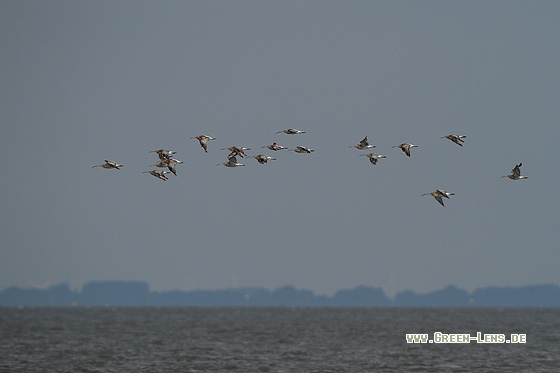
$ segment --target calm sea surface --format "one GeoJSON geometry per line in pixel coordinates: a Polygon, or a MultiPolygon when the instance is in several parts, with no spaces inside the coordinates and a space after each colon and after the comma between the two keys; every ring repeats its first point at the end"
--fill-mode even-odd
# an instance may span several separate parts
{"type": "Polygon", "coordinates": [[[395,372],[434,371],[453,372],[560,372],[560,309],[392,308],[75,308],[0,308],[0,372],[395,372]],[[526,335],[526,343],[479,343],[475,341],[465,344],[438,343],[408,344],[405,336],[409,333],[426,333],[432,340],[435,332],[477,335],[503,334],[508,340],[512,333],[526,335]]]}

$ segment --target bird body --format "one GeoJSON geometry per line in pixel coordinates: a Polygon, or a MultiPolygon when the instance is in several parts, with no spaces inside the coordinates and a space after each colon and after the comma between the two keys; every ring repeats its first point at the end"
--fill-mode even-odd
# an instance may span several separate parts
{"type": "Polygon", "coordinates": [[[227,167],[232,167],[245,166],[245,165],[238,162],[236,156],[231,156],[233,157],[229,157],[227,162],[224,162],[220,164],[216,164],[219,165],[221,165],[222,164],[227,167]]]}
{"type": "Polygon", "coordinates": [[[277,144],[276,142],[273,142],[273,144],[265,146],[260,147],[263,148],[267,148],[271,150],[276,151],[285,149],[289,149],[288,148],[277,144]]]}
{"type": "Polygon", "coordinates": [[[296,146],[296,148],[289,150],[299,153],[310,153],[315,151],[314,149],[310,149],[304,146],[296,146]]]}
{"type": "Polygon", "coordinates": [[[435,190],[437,191],[422,194],[422,196],[426,195],[430,195],[434,197],[438,203],[445,207],[443,200],[443,198],[445,198],[449,199],[449,196],[454,195],[454,193],[447,192],[443,190],[439,189],[435,190]]]}
{"type": "Polygon", "coordinates": [[[521,165],[522,167],[522,163],[518,163],[512,170],[512,173],[508,175],[502,176],[502,178],[507,177],[513,180],[519,180],[525,179],[529,178],[526,176],[522,176],[520,170],[521,165]]]}
{"type": "Polygon", "coordinates": [[[167,171],[157,170],[151,170],[149,171],[145,171],[142,173],[149,173],[155,177],[156,177],[164,181],[168,180],[168,178],[164,175],[171,172],[167,171]]]}
{"type": "Polygon", "coordinates": [[[348,147],[354,147],[360,150],[372,148],[376,148],[375,147],[374,145],[370,145],[366,136],[363,140],[361,140],[359,144],[351,146],[348,147]]]}
{"type": "Polygon", "coordinates": [[[168,167],[168,161],[170,160],[165,159],[163,160],[161,160],[155,164],[151,165],[150,166],[162,168],[168,167]]]}
{"type": "Polygon", "coordinates": [[[464,142],[463,138],[466,138],[466,136],[462,135],[451,134],[446,136],[440,137],[440,139],[445,138],[450,140],[460,146],[464,146],[462,144],[460,144],[464,142]]]}
{"type": "Polygon", "coordinates": [[[175,159],[171,159],[167,162],[167,166],[170,171],[176,176],[177,176],[176,169],[175,165],[184,163],[185,162],[175,159]]]}
{"type": "Polygon", "coordinates": [[[454,193],[446,192],[445,190],[437,189],[436,192],[440,194],[443,197],[449,199],[449,196],[454,195],[455,195],[454,193]]]}
{"type": "Polygon", "coordinates": [[[212,137],[207,135],[198,135],[200,136],[196,136],[189,138],[191,139],[196,138],[199,142],[204,151],[207,152],[207,142],[211,140],[215,140],[216,139],[212,137]]]}
{"type": "Polygon", "coordinates": [[[375,153],[369,153],[365,154],[361,154],[360,156],[366,156],[368,157],[370,162],[374,165],[376,165],[378,161],[378,159],[382,158],[386,158],[386,156],[384,155],[379,154],[375,153]]]}
{"type": "Polygon", "coordinates": [[[282,132],[288,134],[302,134],[306,132],[304,131],[299,130],[292,128],[288,128],[290,129],[281,130],[283,131],[278,131],[277,134],[282,132]]]}
{"type": "Polygon", "coordinates": [[[116,169],[120,170],[120,167],[124,166],[122,164],[118,164],[115,162],[111,160],[105,160],[105,163],[103,164],[96,165],[92,166],[92,168],[97,167],[101,167],[107,169],[116,169]]]}
{"type": "Polygon", "coordinates": [[[404,143],[391,147],[394,148],[399,147],[409,158],[410,156],[410,149],[414,147],[418,147],[419,146],[415,145],[408,143],[404,143]]]}
{"type": "Polygon", "coordinates": [[[251,148],[244,147],[240,146],[231,146],[233,147],[225,148],[220,149],[223,150],[228,150],[230,151],[230,155],[229,153],[228,158],[232,157],[233,156],[239,156],[242,158],[248,155],[244,152],[247,150],[250,150],[251,148]]]}
{"type": "Polygon", "coordinates": [[[171,158],[176,152],[176,151],[169,150],[165,149],[157,149],[159,150],[150,151],[150,153],[153,152],[157,153],[161,161],[167,160],[171,158]]]}
{"type": "Polygon", "coordinates": [[[270,160],[275,160],[277,159],[272,157],[264,154],[257,154],[259,155],[250,156],[256,159],[260,164],[264,164],[268,162],[270,160]]]}

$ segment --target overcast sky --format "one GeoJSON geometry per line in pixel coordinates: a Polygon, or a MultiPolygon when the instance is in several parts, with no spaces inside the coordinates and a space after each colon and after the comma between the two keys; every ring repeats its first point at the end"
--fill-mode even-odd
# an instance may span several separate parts
{"type": "Polygon", "coordinates": [[[272,289],[289,284],[329,295],[340,289],[363,285],[383,288],[389,296],[406,289],[424,293],[453,284],[472,292],[476,287],[559,283],[560,243],[558,147],[560,140],[560,1],[302,1],[4,1],[0,3],[0,106],[2,171],[0,175],[0,290],[10,286],[45,287],[67,281],[75,290],[92,280],[145,280],[152,290],[185,290],[256,286],[272,289]],[[171,148],[183,162],[165,183],[146,173],[158,158],[150,149],[171,148]],[[219,149],[235,145],[250,147],[249,156],[263,152],[278,159],[262,166],[253,158],[238,159],[246,167],[228,168],[216,164],[226,161],[227,151],[219,149]],[[376,152],[387,155],[374,166],[353,146],[367,135],[376,152]],[[260,149],[273,142],[292,148],[300,144],[316,150],[311,154],[260,149]],[[455,193],[442,207],[430,196],[420,196],[439,188],[455,193]],[[513,181],[503,177],[519,162],[527,180],[513,181]],[[91,167],[107,159],[125,164],[120,171],[91,167]],[[213,136],[206,154],[192,136],[202,134],[213,136]],[[454,133],[467,136],[463,147],[439,137],[454,133]],[[416,144],[410,159],[393,146],[405,142],[416,144]],[[307,131],[300,135],[275,134],[290,127],[307,131]]]}

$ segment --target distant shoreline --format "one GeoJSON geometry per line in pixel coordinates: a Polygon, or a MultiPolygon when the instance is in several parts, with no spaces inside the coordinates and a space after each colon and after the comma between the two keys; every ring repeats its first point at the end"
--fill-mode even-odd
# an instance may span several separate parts
{"type": "Polygon", "coordinates": [[[23,288],[13,286],[0,291],[0,307],[31,306],[140,306],[168,307],[197,306],[273,307],[277,306],[300,307],[560,307],[560,287],[555,284],[530,285],[518,287],[501,287],[493,286],[476,289],[471,293],[452,285],[436,291],[420,294],[408,290],[397,293],[394,299],[389,299],[381,288],[362,286],[337,291],[333,296],[316,295],[313,291],[297,289],[290,285],[271,290],[257,287],[239,288],[232,288],[220,290],[166,291],[150,291],[148,284],[144,282],[102,281],[86,283],[81,291],[71,290],[68,284],[63,283],[45,289],[23,288]]]}

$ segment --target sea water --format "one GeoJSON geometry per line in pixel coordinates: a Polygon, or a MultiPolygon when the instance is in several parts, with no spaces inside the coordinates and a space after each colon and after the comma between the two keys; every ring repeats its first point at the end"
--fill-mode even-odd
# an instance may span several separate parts
{"type": "Polygon", "coordinates": [[[204,308],[196,307],[174,308],[103,308],[70,307],[66,308],[0,308],[0,372],[406,372],[560,372],[560,308],[357,308],[204,308]],[[451,344],[454,335],[470,336],[471,340],[451,344]],[[427,336],[425,343],[410,343],[412,336],[427,336]],[[511,343],[511,335],[524,337],[524,342],[511,343]],[[503,336],[500,342],[494,335],[503,336]],[[448,336],[443,343],[440,336],[448,336]]]}

